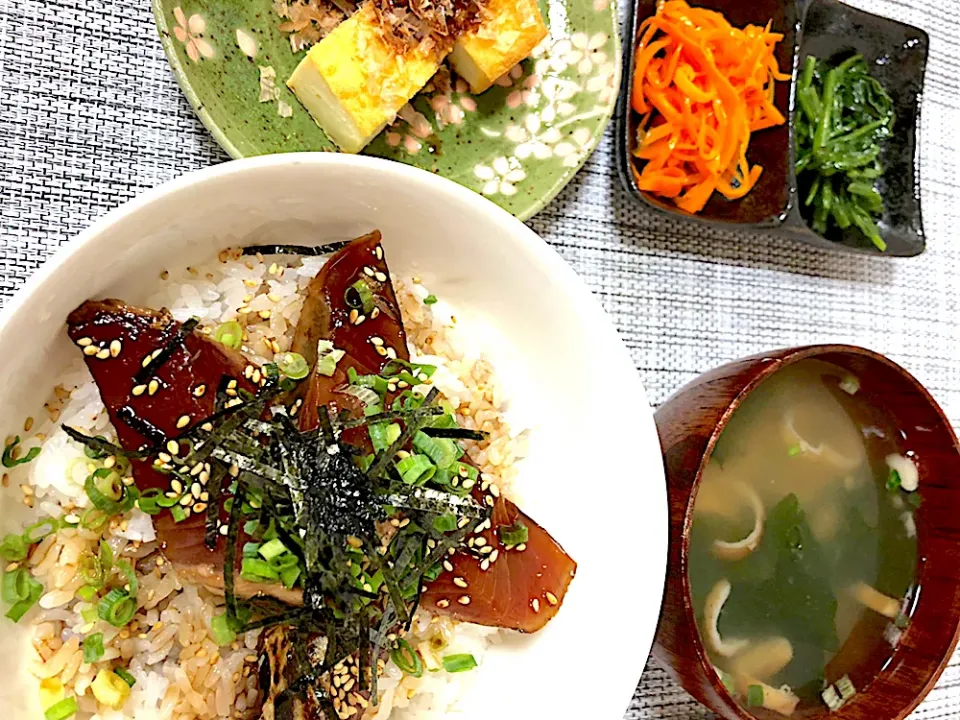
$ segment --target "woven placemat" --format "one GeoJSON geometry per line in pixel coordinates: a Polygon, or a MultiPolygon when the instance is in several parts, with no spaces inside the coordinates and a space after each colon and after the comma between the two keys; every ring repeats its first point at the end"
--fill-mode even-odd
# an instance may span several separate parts
{"type": "MultiPolygon", "coordinates": [[[[530,223],[589,283],[622,332],[654,404],[702,371],[731,359],[774,347],[826,341],[850,342],[874,348],[904,364],[934,393],[956,425],[960,418],[960,324],[955,321],[960,303],[960,246],[954,237],[960,225],[960,136],[960,18],[954,1],[859,0],[856,4],[927,29],[932,40],[923,111],[923,198],[929,250],[920,258],[892,262],[812,249],[784,240],[697,228],[649,216],[635,206],[621,188],[614,169],[610,133],[571,186],[530,223]]],[[[0,296],[9,296],[53,251],[107,210],[181,173],[227,159],[190,111],[164,60],[147,0],[0,0],[0,296]]],[[[652,664],[642,676],[627,719],[710,717],[652,664]]],[[[954,663],[914,717],[926,720],[960,717],[960,664],[954,663]]]]}

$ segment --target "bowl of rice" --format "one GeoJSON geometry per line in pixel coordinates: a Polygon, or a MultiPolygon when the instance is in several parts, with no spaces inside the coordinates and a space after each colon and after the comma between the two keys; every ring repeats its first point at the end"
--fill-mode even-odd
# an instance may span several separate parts
{"type": "Polygon", "coordinates": [[[95,459],[62,428],[115,441],[116,432],[83,355],[66,334],[66,317],[88,299],[115,298],[166,311],[181,324],[195,317],[201,333],[241,321],[244,353],[254,362],[271,363],[289,352],[307,288],[326,259],[239,253],[238,248],[272,245],[318,246],[380,230],[411,358],[437,368],[430,381],[463,427],[482,431],[484,439],[466,451],[480,478],[533,515],[576,561],[576,572],[555,618],[535,634],[485,627],[420,609],[406,636],[427,666],[417,677],[385,658],[375,697],[335,704],[338,717],[432,720],[436,718],[621,717],[643,669],[658,621],[667,553],[667,511],[661,450],[647,400],[629,354],[597,301],[573,271],[526,226],[479,196],[426,172],[376,159],[329,154],[292,154],[232,162],[184,176],[119,207],[76,237],[33,276],[0,313],[0,390],[6,402],[0,522],[6,578],[3,608],[0,702],[12,718],[200,719],[268,717],[263,708],[262,633],[256,628],[225,637],[212,619],[223,609],[223,595],[181,574],[163,555],[151,515],[136,507],[93,528],[78,522],[90,506],[84,478],[114,460],[95,459]],[[130,569],[124,589],[135,609],[122,628],[105,620],[88,585],[92,563],[130,569]],[[472,657],[470,667],[452,667],[431,652],[442,645],[446,657],[472,657]],[[107,698],[117,677],[125,682],[114,702],[107,698]]]}

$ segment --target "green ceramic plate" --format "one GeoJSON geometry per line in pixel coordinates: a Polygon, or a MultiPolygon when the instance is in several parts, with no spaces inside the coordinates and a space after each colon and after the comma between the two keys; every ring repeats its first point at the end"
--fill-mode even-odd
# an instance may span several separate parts
{"type": "MultiPolygon", "coordinates": [[[[482,193],[521,219],[529,218],[553,198],[574,175],[597,144],[613,112],[621,68],[617,18],[613,0],[539,0],[550,34],[531,56],[482,95],[470,96],[465,83],[454,76],[451,90],[442,93],[426,88],[401,112],[401,117],[363,152],[422,167],[482,193]]],[[[152,0],[155,18],[168,60],[187,98],[220,145],[235,158],[282,152],[336,150],[284,83],[304,53],[294,53],[269,0],[152,0]],[[272,68],[276,74],[277,98],[261,101],[261,68],[272,68]]]]}

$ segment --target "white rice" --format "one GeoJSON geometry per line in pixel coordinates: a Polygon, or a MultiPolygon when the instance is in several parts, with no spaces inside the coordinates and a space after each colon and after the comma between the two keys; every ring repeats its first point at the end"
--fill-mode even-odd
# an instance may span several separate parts
{"type": "MultiPolygon", "coordinates": [[[[245,718],[257,717],[256,632],[247,633],[229,647],[217,647],[210,634],[209,619],[222,612],[222,597],[179,581],[171,566],[161,559],[139,565],[138,614],[122,631],[100,620],[85,621],[82,613],[91,606],[74,598],[82,582],[77,570],[81,554],[96,551],[102,535],[89,530],[65,529],[39,543],[25,563],[46,588],[43,597],[22,621],[33,630],[33,654],[26,660],[37,679],[58,678],[79,703],[78,719],[121,720],[245,718]],[[89,687],[99,669],[125,666],[137,681],[121,711],[99,706],[89,687]],[[92,632],[103,632],[105,653],[99,662],[84,664],[79,642],[92,632]]],[[[157,292],[146,299],[147,307],[167,307],[179,321],[198,316],[208,332],[224,321],[239,320],[245,327],[244,352],[262,363],[288,348],[301,308],[303,291],[325,261],[317,257],[278,264],[225,251],[209,266],[162,273],[157,292]]],[[[429,292],[414,278],[395,283],[413,359],[439,367],[431,381],[457,410],[461,426],[490,432],[490,440],[470,450],[484,480],[506,490],[514,477],[514,462],[525,453],[525,434],[511,432],[504,420],[505,398],[486,359],[466,354],[453,311],[443,300],[429,307],[422,302],[429,292]]],[[[62,376],[39,421],[27,420],[21,452],[41,446],[37,460],[9,471],[2,485],[16,489],[33,519],[82,511],[89,503],[82,485],[91,468],[82,448],[59,429],[61,423],[114,440],[115,435],[93,381],[79,357],[62,376]]],[[[427,672],[419,679],[405,675],[389,661],[379,682],[380,700],[363,717],[429,720],[447,715],[476,673],[427,672]]],[[[439,665],[443,654],[471,653],[481,666],[489,644],[499,642],[500,631],[419,612],[408,640],[430,664],[439,665]]],[[[103,536],[117,555],[134,561],[154,554],[156,538],[150,516],[135,510],[105,527],[103,536]]]]}

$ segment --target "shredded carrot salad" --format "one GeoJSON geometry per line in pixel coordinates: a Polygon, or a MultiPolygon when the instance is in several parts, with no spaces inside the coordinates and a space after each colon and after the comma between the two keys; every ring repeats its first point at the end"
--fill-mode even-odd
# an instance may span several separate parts
{"type": "Polygon", "coordinates": [[[638,184],[641,189],[673,200],[682,209],[693,214],[701,211],[715,190],[730,200],[744,197],[754,186],[764,169],[759,165],[749,166],[746,155],[751,133],[783,124],[786,120],[774,103],[775,82],[791,79],[780,71],[773,51],[783,35],[758,26],[733,27],[720,12],[690,6],[683,0],[660,0],[656,14],[640,25],[631,104],[642,117],[635,156],[647,161],[641,170],[638,184]]]}

